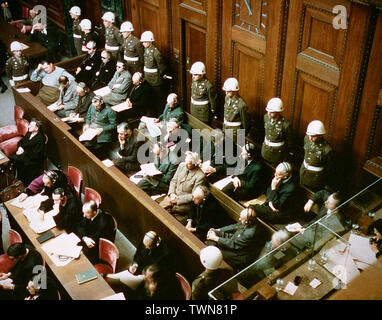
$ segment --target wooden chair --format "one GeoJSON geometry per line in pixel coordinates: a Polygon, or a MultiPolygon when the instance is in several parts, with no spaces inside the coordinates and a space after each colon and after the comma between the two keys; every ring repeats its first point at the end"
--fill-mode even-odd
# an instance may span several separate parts
{"type": "Polygon", "coordinates": [[[192,289],[190,284],[186,278],[181,274],[177,272],[176,275],[176,277],[181,285],[182,288],[185,296],[185,300],[189,300],[191,299],[192,289]]]}
{"type": "Polygon", "coordinates": [[[81,171],[77,168],[72,166],[68,166],[68,168],[67,173],[70,180],[74,187],[78,198],[81,199],[82,186],[83,182],[83,175],[81,171]]]}
{"type": "Polygon", "coordinates": [[[97,271],[101,274],[101,273],[106,274],[115,273],[119,257],[119,253],[118,249],[115,245],[114,243],[109,240],[100,237],[99,242],[99,258],[100,262],[95,265],[94,266],[97,271]]]}
{"type": "MultiPolygon", "coordinates": [[[[18,135],[18,129],[17,124],[13,124],[15,125],[8,125],[0,128],[0,142],[7,140],[18,135]]],[[[15,123],[17,123],[17,119],[23,119],[24,114],[24,110],[22,108],[15,105],[14,108],[14,119],[15,123]]]]}
{"type": "Polygon", "coordinates": [[[102,202],[102,198],[99,193],[95,190],[91,188],[87,187],[85,187],[84,194],[84,203],[85,203],[91,200],[95,201],[99,207],[102,202]]]}
{"type": "Polygon", "coordinates": [[[20,234],[16,231],[12,229],[10,229],[9,232],[9,242],[10,246],[14,244],[15,243],[22,243],[22,238],[20,234]]]}

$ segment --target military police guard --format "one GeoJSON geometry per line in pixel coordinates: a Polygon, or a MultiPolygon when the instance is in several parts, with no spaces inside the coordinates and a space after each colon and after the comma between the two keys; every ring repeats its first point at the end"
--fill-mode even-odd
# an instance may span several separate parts
{"type": "Polygon", "coordinates": [[[19,82],[27,80],[29,76],[29,63],[26,57],[22,52],[24,50],[29,47],[17,41],[13,41],[10,46],[10,49],[13,55],[12,57],[7,60],[6,65],[6,73],[11,85],[13,86],[19,82]]]}
{"type": "Polygon", "coordinates": [[[113,59],[116,60],[118,59],[118,55],[120,48],[121,43],[122,45],[123,40],[120,34],[120,32],[118,28],[114,25],[115,20],[115,16],[113,12],[106,12],[102,17],[105,28],[105,49],[109,51],[111,54],[113,59]]]}
{"type": "Polygon", "coordinates": [[[82,53],[82,31],[80,26],[80,22],[81,10],[78,6],[74,6],[69,10],[70,15],[73,20],[72,30],[73,36],[74,45],[76,50],[77,55],[81,55],[82,53]]]}
{"type": "Polygon", "coordinates": [[[130,21],[124,21],[121,26],[120,31],[123,37],[122,52],[123,58],[127,67],[127,69],[132,75],[136,72],[143,72],[143,59],[144,61],[143,54],[144,50],[140,41],[132,32],[134,31],[134,27],[130,21]]]}

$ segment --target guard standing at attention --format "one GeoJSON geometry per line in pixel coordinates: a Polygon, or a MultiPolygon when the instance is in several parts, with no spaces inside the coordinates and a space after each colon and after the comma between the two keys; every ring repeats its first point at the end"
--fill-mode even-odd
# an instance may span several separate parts
{"type": "Polygon", "coordinates": [[[300,169],[300,183],[308,187],[313,191],[317,191],[323,189],[328,182],[328,176],[330,175],[333,164],[333,150],[330,144],[325,140],[323,136],[326,132],[325,128],[322,122],[318,120],[315,120],[309,123],[304,141],[304,147],[305,151],[304,156],[304,160],[300,169]]]}
{"type": "Polygon", "coordinates": [[[10,49],[13,55],[13,56],[8,59],[6,63],[6,73],[11,85],[13,86],[19,82],[27,80],[29,76],[29,63],[26,57],[22,52],[27,46],[17,41],[13,41],[10,46],[10,49]]]}
{"type": "Polygon", "coordinates": [[[106,12],[102,17],[103,23],[105,27],[105,49],[111,52],[112,57],[115,61],[116,60],[118,59],[118,55],[120,48],[121,43],[122,45],[123,40],[120,34],[120,32],[118,28],[114,25],[115,20],[115,16],[113,12],[106,12]]]}
{"type": "Polygon", "coordinates": [[[290,124],[281,114],[283,110],[283,104],[280,98],[275,97],[269,100],[266,108],[267,114],[264,115],[264,122],[265,136],[261,151],[262,157],[267,161],[273,164],[277,164],[286,160],[288,151],[291,149],[292,138],[290,124]]]}
{"type": "Polygon", "coordinates": [[[248,107],[246,103],[238,93],[239,89],[239,84],[237,78],[229,78],[224,82],[223,89],[226,93],[224,108],[224,123],[223,128],[225,135],[231,137],[235,143],[237,140],[237,129],[245,129],[247,136],[247,131],[249,127],[248,114],[247,115],[248,107]]]}
{"type": "Polygon", "coordinates": [[[80,19],[81,14],[81,10],[78,6],[74,6],[69,10],[70,15],[73,20],[72,29],[74,45],[76,50],[77,55],[81,55],[82,53],[82,31],[80,25],[81,20],[80,19]]]}
{"type": "Polygon", "coordinates": [[[143,59],[144,50],[140,41],[132,32],[134,31],[134,27],[130,21],[126,21],[121,24],[120,31],[123,37],[123,43],[121,47],[122,55],[128,70],[132,75],[136,72],[143,72],[143,63],[144,57],[143,59]]]}
{"type": "Polygon", "coordinates": [[[216,92],[213,86],[209,80],[205,77],[206,71],[205,66],[203,62],[195,62],[192,66],[190,70],[190,74],[192,75],[191,94],[191,98],[190,107],[191,114],[203,122],[208,123],[213,115],[215,114],[216,102],[216,92]]]}

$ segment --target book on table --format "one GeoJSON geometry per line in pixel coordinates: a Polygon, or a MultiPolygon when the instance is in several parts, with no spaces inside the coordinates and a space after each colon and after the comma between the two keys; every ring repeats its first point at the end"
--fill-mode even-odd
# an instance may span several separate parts
{"type": "Polygon", "coordinates": [[[97,278],[98,276],[98,275],[95,269],[93,268],[86,270],[79,273],[75,274],[76,279],[79,285],[80,284],[81,284],[92,280],[97,278]]]}

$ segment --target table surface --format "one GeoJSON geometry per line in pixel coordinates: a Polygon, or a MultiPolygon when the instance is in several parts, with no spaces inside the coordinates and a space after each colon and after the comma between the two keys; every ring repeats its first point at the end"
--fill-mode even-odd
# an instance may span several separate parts
{"type": "Polygon", "coordinates": [[[10,44],[14,41],[18,41],[23,43],[29,46],[29,48],[23,51],[23,52],[29,60],[42,56],[43,56],[47,53],[47,49],[38,42],[28,42],[28,36],[24,34],[16,27],[0,19],[0,38],[4,43],[7,47],[8,51],[10,51],[10,44]]]}
{"type": "MultiPolygon", "coordinates": [[[[70,296],[74,300],[98,300],[115,294],[114,290],[110,287],[104,279],[97,273],[98,275],[97,279],[92,280],[82,284],[78,284],[75,275],[76,274],[94,267],[82,252],[80,257],[74,260],[64,267],[57,267],[41,247],[41,244],[36,239],[38,235],[29,227],[29,223],[23,212],[23,210],[10,204],[14,200],[10,200],[5,203],[7,209],[25,233],[35,248],[42,256],[46,263],[55,275],[70,296]]],[[[55,235],[57,235],[64,232],[54,227],[52,230],[55,235]]]]}
{"type": "Polygon", "coordinates": [[[1,154],[0,159],[0,165],[2,165],[8,162],[9,162],[9,158],[0,150],[0,156],[1,154]]]}

